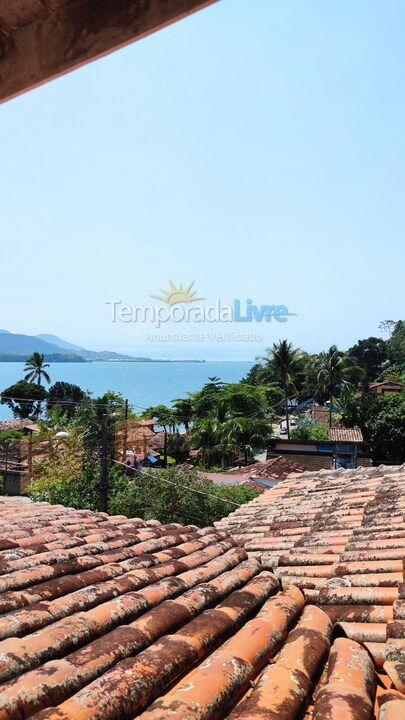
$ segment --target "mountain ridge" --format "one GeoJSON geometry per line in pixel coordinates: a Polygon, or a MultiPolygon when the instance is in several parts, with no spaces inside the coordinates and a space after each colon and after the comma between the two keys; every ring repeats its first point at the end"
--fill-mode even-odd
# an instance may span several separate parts
{"type": "Polygon", "coordinates": [[[135,361],[154,362],[150,358],[136,357],[105,350],[99,352],[86,349],[68,342],[52,334],[28,335],[20,333],[12,333],[7,330],[0,330],[0,361],[8,362],[15,361],[23,361],[35,351],[45,355],[45,358],[54,362],[113,361],[135,361]]]}

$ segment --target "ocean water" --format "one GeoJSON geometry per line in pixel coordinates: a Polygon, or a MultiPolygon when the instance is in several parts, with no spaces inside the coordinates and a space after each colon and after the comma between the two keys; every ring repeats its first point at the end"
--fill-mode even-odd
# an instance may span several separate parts
{"type": "MultiPolygon", "coordinates": [[[[92,392],[94,396],[99,396],[109,390],[120,392],[138,412],[142,412],[142,408],[158,404],[169,404],[173,399],[186,396],[187,392],[198,391],[209,378],[215,375],[225,382],[237,382],[243,378],[252,366],[253,362],[239,361],[208,361],[203,363],[184,362],[172,363],[115,362],[73,363],[52,363],[49,372],[52,383],[61,380],[77,384],[84,390],[92,392]]],[[[24,363],[0,363],[0,392],[24,377],[24,363]]],[[[0,420],[12,418],[11,412],[6,405],[0,405],[0,420]]]]}

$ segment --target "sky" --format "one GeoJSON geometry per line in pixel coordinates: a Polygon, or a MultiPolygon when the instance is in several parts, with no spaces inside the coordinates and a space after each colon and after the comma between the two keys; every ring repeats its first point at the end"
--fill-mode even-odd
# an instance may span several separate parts
{"type": "Polygon", "coordinates": [[[404,318],[405,44],[405,5],[403,0],[223,0],[142,40],[0,106],[2,255],[0,327],[25,334],[51,333],[93,350],[107,349],[158,358],[253,359],[274,342],[286,337],[294,344],[314,353],[335,344],[344,350],[359,339],[377,334],[380,320],[404,318]],[[291,314],[286,322],[218,323],[164,323],[157,329],[149,323],[112,321],[111,300],[131,307],[160,304],[149,296],[168,288],[169,281],[186,286],[192,282],[203,305],[251,300],[254,305],[286,306],[291,314]]]}

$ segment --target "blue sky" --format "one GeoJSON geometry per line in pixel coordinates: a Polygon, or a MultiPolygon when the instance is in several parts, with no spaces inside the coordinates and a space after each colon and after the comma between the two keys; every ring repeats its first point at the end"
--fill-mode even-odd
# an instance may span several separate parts
{"type": "MultiPolygon", "coordinates": [[[[404,66],[405,5],[402,0],[338,0],[223,0],[203,11],[0,107],[2,239],[2,328],[31,334],[50,332],[87,347],[115,349],[154,357],[252,359],[276,339],[287,337],[295,344],[315,352],[335,342],[344,349],[361,337],[377,334],[380,320],[403,317],[405,122],[404,66]],[[131,305],[154,303],[148,296],[167,286],[169,278],[178,284],[194,281],[197,292],[211,302],[253,299],[256,304],[284,304],[297,315],[286,323],[251,324],[249,331],[260,334],[258,342],[218,341],[174,343],[146,341],[151,328],[135,323],[111,323],[107,300],[120,300],[131,305]]],[[[229,326],[170,325],[158,332],[230,332],[229,326]]]]}

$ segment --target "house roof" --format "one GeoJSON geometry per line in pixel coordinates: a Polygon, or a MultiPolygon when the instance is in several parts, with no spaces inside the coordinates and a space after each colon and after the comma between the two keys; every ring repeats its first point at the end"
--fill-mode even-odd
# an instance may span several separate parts
{"type": "Polygon", "coordinates": [[[362,431],[357,427],[350,428],[336,427],[331,427],[329,430],[329,440],[333,442],[348,442],[361,443],[365,440],[363,438],[362,431]]]}
{"type": "Polygon", "coordinates": [[[30,430],[34,432],[39,432],[40,430],[39,426],[28,419],[13,419],[15,420],[0,421],[0,432],[11,430],[22,431],[25,429],[30,430]]]}
{"type": "MultiPolygon", "coordinates": [[[[359,606],[359,592],[366,592],[360,583],[347,590],[347,605],[326,593],[339,593],[339,588],[327,584],[327,572],[335,561],[330,547],[319,545],[323,530],[315,528],[314,518],[323,508],[326,531],[343,544],[339,531],[372,530],[393,495],[392,521],[397,528],[403,500],[397,486],[405,475],[404,470],[352,478],[343,474],[343,496],[341,474],[307,474],[306,480],[291,478],[238,511],[254,529],[266,507],[277,508],[278,541],[288,543],[287,513],[295,516],[295,534],[305,535],[305,525],[313,527],[311,540],[317,551],[307,545],[298,551],[307,558],[299,566],[280,560],[291,551],[284,547],[269,554],[271,539],[257,533],[259,542],[264,546],[263,564],[227,534],[229,530],[171,525],[27,501],[20,498],[3,498],[0,502],[1,553],[0,570],[0,720],[32,717],[36,720],[116,720],[138,718],[145,720],[264,720],[298,720],[306,708],[305,719],[323,720],[345,717],[358,720],[370,717],[375,703],[378,720],[400,720],[404,715],[405,697],[394,689],[402,670],[396,654],[389,674],[373,662],[372,646],[382,645],[384,612],[389,617],[394,592],[400,593],[400,584],[379,584],[359,606]],[[375,619],[373,623],[348,618],[334,626],[337,606],[375,619]],[[303,568],[325,581],[324,586],[314,590],[303,568]],[[364,524],[355,509],[367,502],[369,523],[364,524]],[[352,520],[340,512],[352,510],[352,520]],[[314,566],[314,553],[323,556],[314,566]]],[[[383,564],[378,577],[400,576],[399,570],[386,571],[383,564]]],[[[399,620],[385,623],[398,636],[402,624],[399,620]]],[[[342,577],[363,577],[348,567],[342,577]]],[[[391,650],[401,652],[401,640],[391,650]]]]}
{"type": "Polygon", "coordinates": [[[314,603],[328,614],[342,635],[362,643],[370,654],[377,668],[398,691],[405,692],[405,593],[404,570],[405,548],[405,465],[397,467],[360,468],[356,470],[322,471],[289,478],[216,524],[218,529],[229,530],[246,549],[250,557],[260,557],[263,567],[273,570],[283,586],[292,583],[302,590],[308,602],[314,603]]]}
{"type": "Polygon", "coordinates": [[[293,472],[298,473],[305,472],[306,468],[282,456],[277,456],[263,462],[256,462],[244,467],[236,468],[226,472],[219,473],[200,471],[199,474],[208,479],[212,480],[215,485],[236,485],[243,484],[261,492],[265,492],[266,488],[265,482],[269,482],[268,487],[270,487],[272,481],[280,481],[284,479],[293,472]]]}
{"type": "Polygon", "coordinates": [[[248,477],[252,479],[256,477],[264,479],[268,479],[283,480],[291,474],[305,472],[306,468],[302,465],[293,461],[290,459],[280,455],[279,455],[263,462],[258,462],[246,468],[242,469],[248,477]]]}

